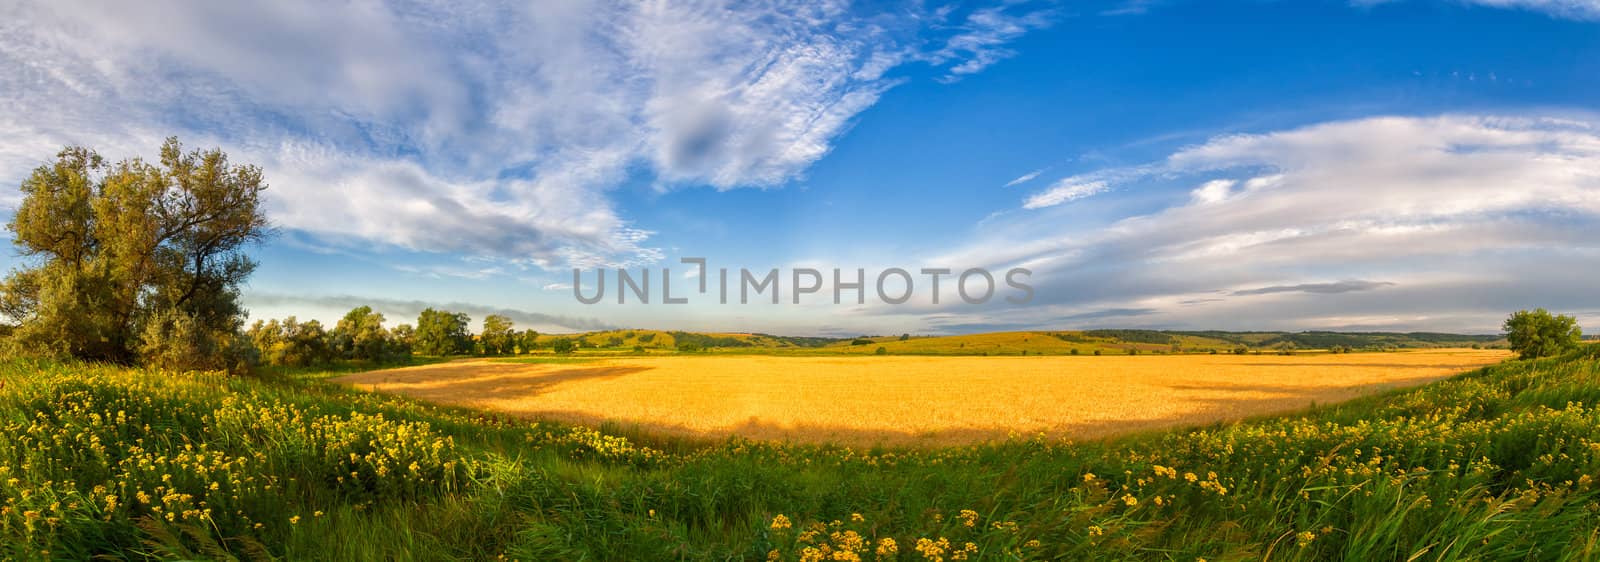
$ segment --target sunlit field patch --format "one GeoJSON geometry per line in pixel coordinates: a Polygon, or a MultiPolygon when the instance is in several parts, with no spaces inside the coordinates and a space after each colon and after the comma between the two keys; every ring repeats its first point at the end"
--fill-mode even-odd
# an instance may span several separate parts
{"type": "Polygon", "coordinates": [[[519,364],[469,361],[354,374],[334,380],[363,389],[397,393],[431,401],[488,408],[533,418],[586,423],[615,422],[653,432],[711,438],[737,435],[748,438],[860,444],[955,444],[1040,434],[1075,439],[1090,439],[1144,430],[1203,424],[1328,404],[1387,389],[1414,386],[1507,358],[1507,352],[1494,350],[1426,350],[1386,353],[1271,355],[1059,356],[1047,357],[834,357],[688,356],[613,358],[588,362],[519,364]]]}

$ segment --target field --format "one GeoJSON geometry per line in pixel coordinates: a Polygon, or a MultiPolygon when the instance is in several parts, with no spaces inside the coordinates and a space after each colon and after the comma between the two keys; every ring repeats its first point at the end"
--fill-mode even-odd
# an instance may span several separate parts
{"type": "Polygon", "coordinates": [[[1494,350],[1427,350],[1387,353],[1272,355],[1213,355],[998,357],[868,357],[660,356],[558,361],[539,359],[525,362],[472,360],[347,375],[333,380],[363,389],[402,394],[435,402],[486,408],[530,418],[589,424],[614,423],[634,431],[714,438],[736,435],[753,439],[857,444],[946,445],[1044,433],[1056,438],[1089,439],[1133,431],[1202,424],[1337,402],[1379,390],[1418,385],[1509,357],[1509,352],[1494,350]]]}
{"type": "Polygon", "coordinates": [[[0,559],[373,560],[1212,560],[1596,560],[1600,547],[1600,347],[1558,358],[1507,362],[1456,377],[1304,412],[1223,425],[1068,443],[1038,438],[941,448],[859,448],[736,440],[702,443],[543,422],[428,404],[324,382],[332,373],[260,379],[12,359],[0,363],[0,559]]]}

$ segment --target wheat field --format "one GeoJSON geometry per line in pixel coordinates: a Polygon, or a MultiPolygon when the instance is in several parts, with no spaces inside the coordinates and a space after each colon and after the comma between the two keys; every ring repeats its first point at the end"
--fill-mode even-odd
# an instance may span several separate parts
{"type": "Polygon", "coordinates": [[[1292,410],[1344,400],[1387,389],[1418,385],[1509,357],[1506,351],[1451,349],[1359,354],[994,357],[905,357],[656,356],[535,364],[471,360],[346,375],[336,380],[366,390],[405,395],[433,402],[486,408],[529,418],[590,424],[612,422],[656,433],[712,438],[734,434],[753,439],[855,444],[946,445],[1041,434],[1072,439],[1090,439],[1143,430],[1200,424],[1292,410]]]}

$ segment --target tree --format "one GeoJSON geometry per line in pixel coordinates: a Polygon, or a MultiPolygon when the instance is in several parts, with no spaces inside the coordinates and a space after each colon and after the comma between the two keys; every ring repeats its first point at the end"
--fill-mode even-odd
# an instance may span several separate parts
{"type": "Polygon", "coordinates": [[[304,366],[327,363],[333,359],[336,353],[320,323],[314,320],[301,323],[291,316],[282,321],[274,320],[265,321],[257,320],[246,334],[259,356],[261,362],[269,365],[304,366]]]}
{"type": "Polygon", "coordinates": [[[403,349],[405,354],[409,356],[415,345],[415,329],[409,324],[402,323],[394,327],[391,331],[391,335],[395,345],[403,349]]]}
{"type": "Polygon", "coordinates": [[[910,339],[910,337],[909,333],[904,333],[899,337],[899,341],[906,341],[910,339]]]}
{"type": "Polygon", "coordinates": [[[465,313],[455,313],[427,308],[419,316],[415,333],[416,342],[415,349],[419,353],[438,356],[470,353],[472,349],[472,341],[466,329],[471,319],[465,313]]]}
{"type": "Polygon", "coordinates": [[[572,339],[564,337],[553,339],[551,346],[553,351],[558,354],[569,354],[576,350],[576,345],[572,339]]]}
{"type": "Polygon", "coordinates": [[[395,341],[392,334],[382,326],[385,319],[381,313],[374,312],[369,306],[361,306],[350,311],[338,322],[330,336],[332,347],[336,353],[345,358],[383,362],[403,360],[409,356],[409,345],[404,348],[395,341]]]}
{"type": "Polygon", "coordinates": [[[512,320],[503,315],[492,314],[485,317],[483,328],[480,338],[485,354],[492,355],[500,355],[514,352],[516,339],[512,320]]]}
{"type": "Polygon", "coordinates": [[[539,333],[531,329],[527,329],[522,332],[518,338],[518,345],[521,353],[525,354],[529,353],[538,348],[538,343],[539,333]]]}
{"type": "Polygon", "coordinates": [[[70,146],[58,153],[56,162],[39,167],[21,184],[22,200],[8,226],[25,265],[0,284],[0,310],[18,324],[15,334],[22,346],[92,360],[128,363],[139,361],[172,368],[228,368],[244,341],[238,337],[244,314],[237,289],[257,265],[243,250],[271,234],[259,197],[266,188],[259,167],[232,164],[221,150],[184,152],[175,137],[162,145],[157,164],[134,158],[111,165],[91,149],[70,146]]]}
{"type": "Polygon", "coordinates": [[[1576,347],[1582,339],[1581,329],[1577,324],[1575,318],[1567,315],[1554,315],[1542,308],[1531,311],[1523,310],[1513,314],[1505,321],[1503,328],[1507,335],[1511,350],[1517,352],[1522,359],[1528,359],[1555,355],[1576,347]]]}

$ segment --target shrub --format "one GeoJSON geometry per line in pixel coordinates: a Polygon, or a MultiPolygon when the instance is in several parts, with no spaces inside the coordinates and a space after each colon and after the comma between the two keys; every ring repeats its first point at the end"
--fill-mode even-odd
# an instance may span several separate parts
{"type": "Polygon", "coordinates": [[[551,344],[552,350],[558,354],[570,354],[576,350],[577,344],[571,338],[561,337],[553,340],[551,344]]]}

